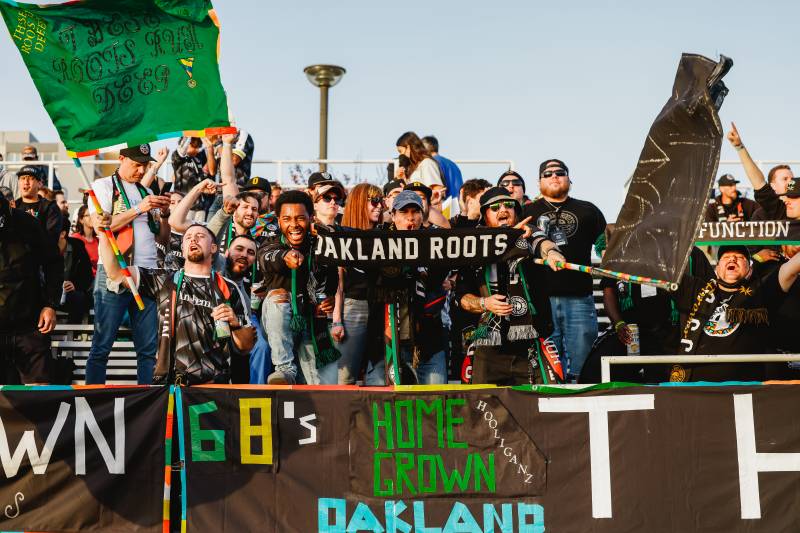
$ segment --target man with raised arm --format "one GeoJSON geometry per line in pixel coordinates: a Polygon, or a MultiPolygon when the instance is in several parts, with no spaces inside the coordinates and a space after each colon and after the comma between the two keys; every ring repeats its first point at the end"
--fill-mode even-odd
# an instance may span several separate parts
{"type": "MultiPolygon", "coordinates": [[[[230,360],[233,348],[245,353],[252,347],[256,334],[250,323],[244,297],[235,283],[212,268],[212,257],[217,251],[215,236],[202,224],[192,224],[183,232],[182,253],[185,260],[184,266],[181,270],[130,267],[131,275],[143,298],[155,299],[158,310],[158,356],[153,382],[159,384],[175,384],[230,383],[230,360]]],[[[100,256],[105,264],[110,288],[128,283],[116,262],[110,244],[100,229],[109,223],[108,217],[93,216],[93,222],[98,231],[100,256]]]]}

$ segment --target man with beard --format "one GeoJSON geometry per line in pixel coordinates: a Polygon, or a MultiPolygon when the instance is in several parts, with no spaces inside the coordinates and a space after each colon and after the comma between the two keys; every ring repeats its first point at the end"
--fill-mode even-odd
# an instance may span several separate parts
{"type": "Polygon", "coordinates": [[[24,166],[17,173],[20,196],[15,202],[16,208],[26,212],[34,217],[40,223],[50,239],[51,243],[56,246],[62,227],[63,216],[56,204],[41,197],[39,192],[43,186],[39,176],[39,170],[32,166],[24,166]]]}
{"type": "Polygon", "coordinates": [[[216,234],[221,254],[227,250],[229,244],[236,235],[250,235],[258,217],[259,199],[256,194],[249,192],[241,192],[235,198],[236,202],[229,202],[220,209],[208,223],[209,229],[216,234]]]}
{"type": "MultiPolygon", "coordinates": [[[[131,276],[143,296],[157,300],[160,337],[157,362],[153,382],[159,384],[175,384],[230,383],[230,359],[233,348],[245,353],[252,347],[256,334],[249,322],[243,296],[235,283],[212,269],[212,257],[217,251],[214,235],[202,224],[193,224],[184,232],[182,250],[185,261],[184,268],[177,271],[173,270],[130,267],[131,276]]],[[[123,273],[114,260],[114,254],[109,243],[100,230],[109,220],[94,215],[93,220],[98,233],[100,254],[106,267],[110,286],[127,284],[123,273]]]]}
{"type": "MultiPolygon", "coordinates": [[[[800,253],[776,269],[762,276],[753,276],[749,252],[746,246],[720,246],[715,276],[710,279],[685,274],[674,297],[679,310],[688,314],[682,328],[679,353],[688,355],[701,354],[756,354],[773,352],[775,340],[770,333],[769,326],[772,316],[784,301],[786,293],[790,291],[800,271],[800,253]]],[[[698,365],[673,365],[669,381],[690,381],[763,380],[763,365],[702,364],[698,365]]]]}
{"type": "Polygon", "coordinates": [[[512,197],[522,205],[525,205],[525,184],[524,180],[520,174],[512,170],[508,170],[501,175],[498,180],[497,186],[505,188],[512,197]]]}
{"type": "MultiPolygon", "coordinates": [[[[529,217],[540,227],[546,230],[547,237],[561,249],[567,261],[584,265],[590,265],[593,245],[604,233],[606,224],[603,214],[593,203],[569,197],[571,182],[567,166],[559,159],[548,159],[540,165],[539,174],[540,198],[525,207],[523,216],[529,217]]],[[[545,272],[553,316],[554,330],[551,338],[562,357],[562,362],[571,381],[577,380],[585,360],[598,334],[597,316],[594,302],[592,278],[589,274],[571,270],[564,270],[557,272],[545,272]]]]}
{"type": "MultiPolygon", "coordinates": [[[[245,308],[251,313],[251,323],[256,331],[256,337],[255,344],[249,354],[241,354],[243,357],[234,357],[231,362],[231,369],[232,383],[252,383],[251,376],[253,364],[252,357],[257,354],[263,360],[265,352],[268,357],[268,345],[257,316],[253,316],[250,298],[250,285],[255,274],[255,263],[257,248],[255,240],[249,235],[243,234],[234,237],[225,254],[226,260],[225,276],[236,284],[244,297],[245,308]],[[261,344],[261,349],[256,353],[256,348],[261,344]]],[[[263,373],[264,361],[259,361],[255,368],[263,373]]]]}
{"type": "MultiPolygon", "coordinates": [[[[66,195],[66,191],[62,190],[54,191],[54,202],[57,206],[67,221],[69,221],[69,204],[66,195]]],[[[69,224],[66,227],[67,231],[69,228],[69,224]]]]}
{"type": "Polygon", "coordinates": [[[56,325],[56,310],[62,292],[63,264],[57,249],[49,240],[40,224],[28,215],[16,209],[11,209],[6,198],[0,194],[0,384],[24,384],[45,383],[49,382],[50,358],[50,333],[56,325]]]}
{"type": "Polygon", "coordinates": [[[280,235],[268,240],[258,250],[259,267],[264,275],[263,287],[267,295],[262,304],[262,322],[271,350],[272,362],[275,370],[267,379],[268,384],[293,384],[298,381],[295,353],[298,357],[304,379],[309,384],[336,384],[338,380],[338,361],[340,354],[334,346],[328,328],[327,315],[333,312],[335,295],[338,285],[338,269],[321,266],[314,259],[311,223],[314,212],[311,198],[305,192],[295,190],[282,193],[276,202],[275,211],[280,227],[280,235]]]}
{"type": "Polygon", "coordinates": [[[548,337],[553,329],[551,310],[544,275],[548,269],[534,264],[533,257],[538,256],[547,260],[552,271],[560,270],[556,263],[565,261],[558,247],[540,231],[534,233],[527,224],[527,219],[519,220],[522,213],[522,204],[503,187],[492,187],[481,196],[482,224],[489,228],[512,227],[524,229],[523,239],[527,241],[531,256],[474,268],[462,269],[456,286],[457,300],[463,310],[482,317],[469,339],[476,347],[473,360],[473,383],[484,384],[513,385],[551,382],[556,377],[563,377],[557,357],[549,357],[543,350],[542,341],[548,337]]]}

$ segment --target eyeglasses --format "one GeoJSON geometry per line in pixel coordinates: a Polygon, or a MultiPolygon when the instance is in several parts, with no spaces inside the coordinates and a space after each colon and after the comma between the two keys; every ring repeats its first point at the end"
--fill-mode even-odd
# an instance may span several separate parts
{"type": "Polygon", "coordinates": [[[562,169],[558,169],[560,170],[550,171],[546,171],[542,173],[541,177],[544,178],[548,178],[554,176],[561,177],[568,176],[567,171],[566,171],[562,169]]]}
{"type": "Polygon", "coordinates": [[[514,209],[516,204],[515,202],[511,201],[502,201],[504,202],[499,202],[491,204],[488,208],[495,212],[499,211],[501,207],[505,207],[509,209],[514,209]]]}
{"type": "Polygon", "coordinates": [[[523,181],[518,179],[515,179],[511,180],[507,180],[501,181],[501,186],[504,187],[517,186],[521,186],[523,185],[523,181]]]}
{"type": "Polygon", "coordinates": [[[318,198],[318,201],[321,200],[325,202],[325,203],[329,203],[333,202],[337,204],[337,205],[341,205],[341,200],[338,196],[329,194],[325,194],[318,198]]]}
{"type": "Polygon", "coordinates": [[[381,205],[383,200],[383,198],[379,197],[371,197],[368,199],[371,205],[375,207],[381,205]]]}

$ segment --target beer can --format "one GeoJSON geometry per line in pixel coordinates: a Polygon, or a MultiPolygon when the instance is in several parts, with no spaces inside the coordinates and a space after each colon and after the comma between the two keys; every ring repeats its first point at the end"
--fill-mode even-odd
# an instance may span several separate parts
{"type": "Polygon", "coordinates": [[[637,324],[626,324],[631,334],[632,342],[626,346],[627,351],[627,355],[632,356],[630,355],[637,356],[641,354],[640,345],[640,336],[639,329],[637,324]]]}
{"type": "Polygon", "coordinates": [[[230,326],[228,322],[224,320],[219,319],[215,321],[215,339],[220,340],[230,338],[231,334],[230,326]]]}

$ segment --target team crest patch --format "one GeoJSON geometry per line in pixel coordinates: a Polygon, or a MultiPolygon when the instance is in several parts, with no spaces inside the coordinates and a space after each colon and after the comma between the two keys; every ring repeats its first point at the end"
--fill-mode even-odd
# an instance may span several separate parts
{"type": "Polygon", "coordinates": [[[150,153],[150,149],[148,145],[147,144],[143,144],[139,146],[139,148],[140,152],[144,155],[149,155],[150,153]]]}
{"type": "Polygon", "coordinates": [[[528,241],[523,238],[519,238],[516,242],[516,247],[517,247],[524,250],[529,249],[529,245],[528,241]]]}
{"type": "Polygon", "coordinates": [[[193,77],[193,67],[194,57],[188,57],[179,59],[180,64],[182,65],[188,77],[187,84],[189,88],[194,88],[197,86],[197,82],[193,77]]]}
{"type": "Polygon", "coordinates": [[[509,303],[512,307],[512,316],[520,316],[524,315],[527,311],[527,304],[524,298],[517,296],[512,296],[509,301],[509,303]]]}
{"type": "Polygon", "coordinates": [[[679,365],[673,365],[670,371],[669,380],[671,382],[682,382],[686,381],[686,372],[685,368],[679,365]]]}

